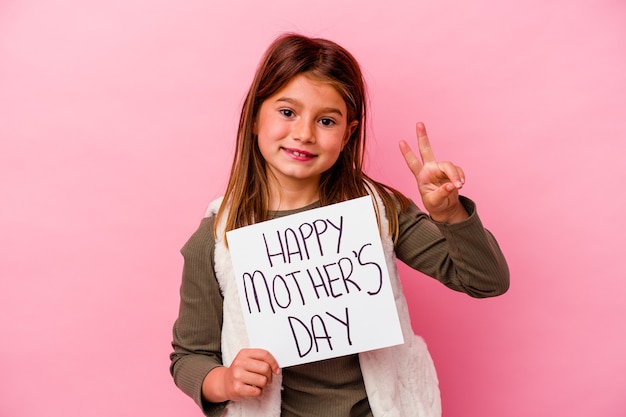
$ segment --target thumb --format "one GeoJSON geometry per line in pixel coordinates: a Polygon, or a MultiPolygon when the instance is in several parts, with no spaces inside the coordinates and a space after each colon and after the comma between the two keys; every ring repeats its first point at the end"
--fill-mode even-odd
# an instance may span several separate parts
{"type": "Polygon", "coordinates": [[[451,182],[447,182],[432,191],[429,195],[430,207],[428,206],[429,212],[436,211],[442,211],[447,209],[450,205],[450,199],[456,192],[457,188],[451,182]]]}

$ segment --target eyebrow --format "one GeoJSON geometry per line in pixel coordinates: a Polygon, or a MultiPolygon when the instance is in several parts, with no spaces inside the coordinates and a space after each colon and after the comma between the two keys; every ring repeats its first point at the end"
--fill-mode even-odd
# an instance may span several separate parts
{"type": "MultiPolygon", "coordinates": [[[[298,100],[288,97],[282,97],[275,100],[278,102],[285,102],[294,105],[302,105],[302,103],[298,100]]],[[[321,109],[321,113],[334,113],[340,115],[338,116],[343,116],[343,114],[340,109],[339,109],[332,107],[326,107],[321,109]]]]}

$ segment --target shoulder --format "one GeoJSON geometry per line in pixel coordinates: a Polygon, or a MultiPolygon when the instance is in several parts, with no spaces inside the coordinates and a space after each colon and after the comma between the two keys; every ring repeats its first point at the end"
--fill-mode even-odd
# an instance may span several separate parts
{"type": "Polygon", "coordinates": [[[205,217],[209,217],[214,216],[216,215],[222,203],[223,199],[223,197],[218,197],[210,203],[205,213],[205,217]]]}
{"type": "Polygon", "coordinates": [[[200,256],[213,255],[216,241],[215,236],[215,224],[217,213],[222,203],[223,197],[219,197],[212,201],[207,208],[203,218],[201,220],[199,225],[195,231],[183,246],[181,252],[185,258],[190,258],[194,256],[200,256]]]}
{"type": "Polygon", "coordinates": [[[195,231],[187,241],[181,250],[182,253],[185,257],[197,255],[204,256],[208,254],[212,254],[214,252],[215,242],[214,227],[215,219],[215,215],[211,215],[211,216],[203,218],[195,231]]]}

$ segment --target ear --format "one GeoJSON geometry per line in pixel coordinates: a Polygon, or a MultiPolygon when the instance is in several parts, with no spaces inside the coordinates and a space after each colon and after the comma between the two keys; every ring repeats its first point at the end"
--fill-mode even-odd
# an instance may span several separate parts
{"type": "Polygon", "coordinates": [[[348,142],[352,134],[355,130],[357,127],[359,123],[357,120],[354,120],[347,126],[342,146],[342,150],[348,142]]]}

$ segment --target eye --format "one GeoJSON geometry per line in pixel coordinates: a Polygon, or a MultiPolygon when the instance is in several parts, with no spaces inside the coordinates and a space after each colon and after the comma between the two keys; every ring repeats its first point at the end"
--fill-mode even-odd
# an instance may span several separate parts
{"type": "Polygon", "coordinates": [[[335,122],[333,119],[327,118],[321,118],[319,122],[324,126],[331,126],[335,124],[335,122]]]}
{"type": "Polygon", "coordinates": [[[288,118],[293,117],[294,113],[292,110],[288,109],[280,109],[279,112],[284,116],[288,118]]]}

